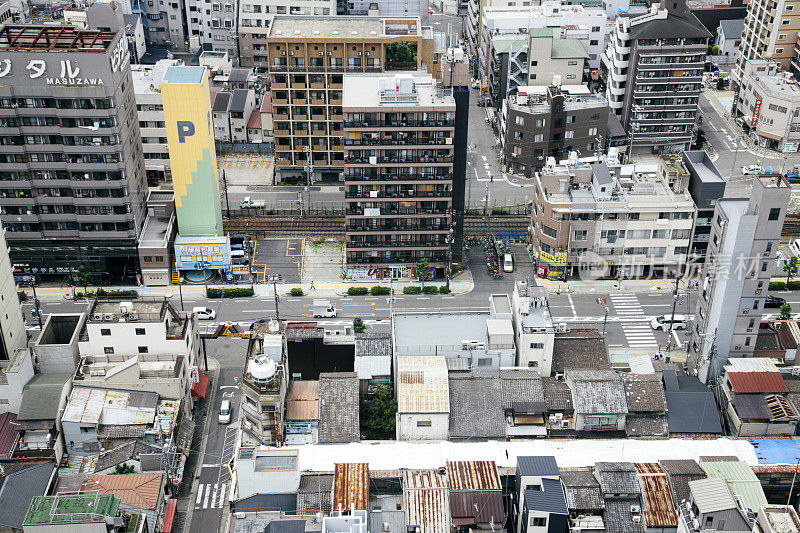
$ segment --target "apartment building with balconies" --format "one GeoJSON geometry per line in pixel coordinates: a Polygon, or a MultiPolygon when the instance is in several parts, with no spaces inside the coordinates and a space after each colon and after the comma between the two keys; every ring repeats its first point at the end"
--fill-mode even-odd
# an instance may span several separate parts
{"type": "Polygon", "coordinates": [[[731,73],[731,83],[734,90],[738,91],[745,72],[747,62],[754,59],[767,59],[780,63],[781,70],[789,70],[798,52],[797,42],[800,37],[800,2],[793,0],[753,0],[747,4],[747,13],[739,47],[739,54],[735,67],[731,73]]]}
{"type": "Polygon", "coordinates": [[[134,282],[139,269],[137,242],[145,217],[146,177],[129,60],[128,44],[124,32],[86,31],[67,26],[7,25],[0,29],[0,72],[6,91],[0,101],[0,217],[5,228],[15,273],[62,279],[83,264],[100,280],[134,282]]]}
{"type": "Polygon", "coordinates": [[[388,19],[368,17],[281,16],[269,15],[267,27],[240,27],[241,65],[268,69],[271,79],[275,148],[276,177],[295,176],[309,170],[312,163],[314,180],[341,180],[344,161],[342,134],[342,90],[344,73],[372,73],[396,70],[422,70],[434,75],[438,74],[439,66],[434,64],[433,33],[429,27],[422,27],[419,18],[388,19]],[[393,47],[407,44],[416,56],[412,63],[397,62],[393,47]]]}
{"type": "Polygon", "coordinates": [[[603,56],[603,63],[607,84],[606,89],[610,107],[620,120],[629,138],[629,149],[632,153],[641,152],[675,153],[689,148],[693,139],[708,41],[710,33],[688,9],[684,0],[664,0],[660,5],[654,4],[648,13],[639,16],[617,18],[611,36],[611,41],[603,56]]]}
{"type": "Polygon", "coordinates": [[[420,259],[426,258],[438,277],[446,274],[453,233],[453,171],[456,103],[449,89],[440,88],[431,74],[416,72],[392,75],[384,74],[345,75],[344,80],[344,161],[347,277],[356,278],[373,273],[373,277],[408,277],[412,266],[420,259]]]}
{"type": "Polygon", "coordinates": [[[557,167],[551,157],[543,171],[536,173],[532,217],[532,241],[535,255],[549,277],[559,278],[579,274],[582,268],[595,277],[619,278],[648,276],[661,278],[681,275],[687,261],[695,210],[694,202],[686,190],[670,188],[669,183],[654,172],[643,172],[615,164],[569,164],[557,167]]]}
{"type": "Polygon", "coordinates": [[[501,163],[510,171],[531,177],[534,172],[545,166],[546,158],[551,156],[559,160],[564,159],[571,151],[579,151],[587,157],[602,150],[606,136],[609,109],[607,100],[601,95],[591,94],[586,86],[552,86],[548,87],[519,87],[516,97],[504,100],[501,114],[500,141],[502,146],[501,163]]]}
{"type": "Polygon", "coordinates": [[[238,0],[183,0],[187,31],[186,36],[190,50],[209,50],[219,52],[227,52],[234,61],[238,57],[237,36],[237,24],[238,0]]]}
{"type": "Polygon", "coordinates": [[[705,382],[714,382],[722,373],[722,369],[729,357],[753,357],[770,278],[774,271],[774,261],[791,191],[790,185],[779,175],[775,176],[761,176],[754,180],[750,198],[722,198],[716,202],[696,311],[691,343],[688,354],[688,364],[697,369],[698,377],[705,382]]]}

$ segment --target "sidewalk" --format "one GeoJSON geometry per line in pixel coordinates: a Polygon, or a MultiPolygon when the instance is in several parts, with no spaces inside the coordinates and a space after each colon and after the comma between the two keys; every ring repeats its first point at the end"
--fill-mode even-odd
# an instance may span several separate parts
{"type": "MultiPolygon", "coordinates": [[[[279,296],[289,296],[291,288],[302,288],[305,296],[333,297],[346,295],[349,287],[390,286],[389,280],[340,281],[316,282],[313,290],[310,282],[276,284],[279,296]]],[[[113,290],[136,290],[140,297],[163,297],[178,299],[182,293],[184,299],[206,299],[206,284],[183,284],[180,288],[176,285],[158,287],[114,286],[113,290]]],[[[70,287],[65,286],[39,286],[36,290],[39,300],[45,302],[72,300],[70,287]]],[[[470,293],[474,288],[473,276],[468,270],[457,274],[450,282],[451,295],[470,293]]],[[[254,284],[255,293],[253,297],[270,298],[274,296],[273,284],[254,284]]],[[[398,280],[391,283],[397,294],[401,293],[404,286],[421,286],[420,281],[398,280]]],[[[445,280],[426,281],[426,285],[442,286],[446,284],[445,280]]],[[[209,284],[208,287],[246,287],[249,285],[227,285],[209,284]]],[[[29,287],[20,289],[28,294],[28,302],[32,302],[33,292],[29,287]]],[[[83,287],[76,288],[76,292],[83,292],[83,287]]],[[[88,291],[94,291],[96,287],[90,286],[88,291]]],[[[246,299],[250,297],[237,298],[246,299]]]]}
{"type": "MultiPolygon", "coordinates": [[[[597,280],[587,281],[575,280],[565,281],[545,280],[537,278],[536,282],[547,289],[548,293],[556,293],[589,294],[597,293],[602,294],[625,292],[643,292],[647,291],[660,292],[670,292],[674,290],[675,284],[674,280],[668,279],[620,280],[597,280]]],[[[688,290],[688,286],[693,280],[680,279],[678,286],[680,290],[688,290]]]]}

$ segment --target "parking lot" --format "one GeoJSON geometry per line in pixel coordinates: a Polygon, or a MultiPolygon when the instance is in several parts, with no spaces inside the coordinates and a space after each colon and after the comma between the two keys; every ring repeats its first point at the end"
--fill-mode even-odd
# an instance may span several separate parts
{"type": "Polygon", "coordinates": [[[305,240],[301,238],[275,238],[273,239],[261,239],[256,241],[252,257],[252,271],[256,273],[258,282],[262,283],[271,281],[271,276],[279,276],[279,281],[286,283],[299,283],[301,278],[301,272],[305,247],[305,240]]]}

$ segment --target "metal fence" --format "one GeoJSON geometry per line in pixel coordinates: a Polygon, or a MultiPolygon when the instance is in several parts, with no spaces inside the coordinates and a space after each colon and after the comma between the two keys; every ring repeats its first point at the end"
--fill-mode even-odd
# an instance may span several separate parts
{"type": "Polygon", "coordinates": [[[273,143],[226,143],[216,142],[216,148],[217,154],[222,155],[237,153],[248,153],[272,154],[274,150],[273,143]]]}
{"type": "MultiPolygon", "coordinates": [[[[262,216],[301,216],[305,217],[324,216],[345,216],[345,210],[343,201],[339,200],[314,201],[310,202],[305,201],[301,203],[296,200],[286,200],[274,202],[267,202],[264,207],[243,209],[233,202],[228,213],[224,199],[223,198],[222,206],[226,216],[233,218],[244,218],[262,216]]],[[[466,209],[465,216],[517,216],[530,214],[529,204],[511,204],[498,202],[486,207],[474,207],[466,209]]],[[[253,192],[253,197],[258,198],[257,194],[253,192]]]]}

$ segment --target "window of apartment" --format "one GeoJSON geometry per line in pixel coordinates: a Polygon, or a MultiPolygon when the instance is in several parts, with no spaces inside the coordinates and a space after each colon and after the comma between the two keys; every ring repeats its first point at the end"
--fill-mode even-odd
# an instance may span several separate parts
{"type": "Polygon", "coordinates": [[[645,230],[642,229],[638,230],[629,230],[626,236],[630,239],[645,239],[650,237],[650,230],[645,230]]]}
{"type": "Polygon", "coordinates": [[[596,27],[592,27],[591,31],[594,33],[602,31],[600,30],[602,29],[598,26],[594,26],[596,27]]]}
{"type": "Polygon", "coordinates": [[[430,421],[426,421],[421,420],[417,421],[417,427],[430,427],[432,426],[432,422],[430,421]]]}
{"type": "Polygon", "coordinates": [[[577,61],[568,61],[568,66],[577,66],[577,61]]]}
{"type": "Polygon", "coordinates": [[[767,263],[765,262],[763,262],[761,267],[761,271],[764,272],[766,272],[767,268],[767,263]]]}
{"type": "Polygon", "coordinates": [[[766,247],[765,252],[767,252],[767,253],[771,252],[773,242],[768,242],[766,247]]]}
{"type": "Polygon", "coordinates": [[[112,347],[104,347],[104,353],[107,354],[113,354],[114,352],[114,348],[112,347]]]}
{"type": "Polygon", "coordinates": [[[531,368],[538,367],[538,361],[529,361],[528,363],[528,367],[531,368]]]}
{"type": "Polygon", "coordinates": [[[787,11],[793,11],[793,7],[795,7],[791,4],[789,4],[785,6],[784,10],[787,11]]]}
{"type": "Polygon", "coordinates": [[[583,241],[587,240],[587,230],[574,230],[573,235],[573,240],[576,241],[583,241]]]}
{"type": "Polygon", "coordinates": [[[775,54],[782,54],[784,51],[784,49],[782,48],[776,48],[775,50],[775,54]]]}
{"type": "Polygon", "coordinates": [[[544,343],[540,343],[532,342],[534,343],[530,343],[530,348],[533,349],[543,349],[544,347],[544,343]]]}
{"type": "Polygon", "coordinates": [[[547,523],[547,518],[545,517],[533,517],[531,521],[532,528],[533,527],[546,527],[547,523]]]}
{"type": "Polygon", "coordinates": [[[576,75],[574,74],[569,74],[565,77],[567,77],[567,79],[575,79],[576,77],[576,75]]]}
{"type": "Polygon", "coordinates": [[[517,115],[515,118],[515,123],[518,125],[523,126],[524,124],[524,117],[517,115]]]}
{"type": "Polygon", "coordinates": [[[780,215],[780,208],[771,208],[769,212],[768,219],[769,220],[771,221],[778,220],[780,215]]]}
{"type": "Polygon", "coordinates": [[[535,142],[543,142],[544,137],[543,134],[535,134],[534,141],[535,142]]]}
{"type": "Polygon", "coordinates": [[[111,330],[108,328],[102,328],[101,331],[101,335],[104,336],[110,336],[111,334],[111,330]]]}
{"type": "Polygon", "coordinates": [[[790,23],[790,19],[784,19],[781,21],[781,25],[788,26],[790,23]]]}
{"type": "Polygon", "coordinates": [[[556,230],[543,224],[542,223],[541,228],[543,233],[549,237],[553,238],[557,238],[557,234],[556,230]]]}
{"type": "Polygon", "coordinates": [[[143,354],[149,353],[148,352],[148,347],[146,346],[138,346],[138,353],[143,354]]]}
{"type": "Polygon", "coordinates": [[[566,132],[565,130],[564,137],[565,139],[569,139],[574,138],[574,130],[567,130],[566,132]]]}
{"type": "Polygon", "coordinates": [[[639,217],[640,213],[636,212],[632,213],[628,213],[627,215],[627,219],[630,220],[639,220],[639,217]]]}
{"type": "Polygon", "coordinates": [[[674,249],[674,253],[677,254],[687,254],[688,252],[688,247],[686,246],[676,246],[674,249]]]}
{"type": "Polygon", "coordinates": [[[523,138],[523,133],[519,131],[514,131],[514,139],[517,140],[522,140],[523,138]]]}
{"type": "Polygon", "coordinates": [[[594,46],[598,45],[598,40],[594,39],[592,40],[590,40],[590,46],[594,46]]]}
{"type": "Polygon", "coordinates": [[[479,358],[477,362],[478,366],[490,366],[492,361],[491,358],[479,358]]]}
{"type": "Polygon", "coordinates": [[[566,119],[566,123],[568,124],[572,124],[575,123],[575,115],[567,115],[566,119]]]}
{"type": "Polygon", "coordinates": [[[135,334],[138,335],[145,335],[145,328],[135,328],[135,334]]]}
{"type": "Polygon", "coordinates": [[[669,238],[669,230],[665,229],[661,229],[659,230],[653,230],[652,234],[652,238],[655,239],[662,239],[669,238]]]}
{"type": "Polygon", "coordinates": [[[787,38],[787,34],[779,34],[778,36],[778,40],[785,40],[787,38]]]}
{"type": "Polygon", "coordinates": [[[537,118],[535,124],[536,128],[540,128],[544,127],[545,123],[545,119],[539,118],[538,120],[537,118]]]}
{"type": "Polygon", "coordinates": [[[751,337],[746,337],[745,340],[745,346],[750,346],[751,341],[751,337]]]}
{"type": "Polygon", "coordinates": [[[672,239],[684,239],[688,238],[690,234],[690,230],[688,229],[674,229],[672,232],[672,239]]]}
{"type": "Polygon", "coordinates": [[[588,135],[591,136],[597,135],[598,128],[596,127],[592,127],[588,129],[588,135]]]}
{"type": "Polygon", "coordinates": [[[538,61],[534,60],[531,61],[531,66],[534,67],[536,67],[538,65],[538,61]]]}
{"type": "Polygon", "coordinates": [[[535,74],[530,74],[529,77],[530,80],[535,80],[537,77],[537,75],[535,74]]]}

